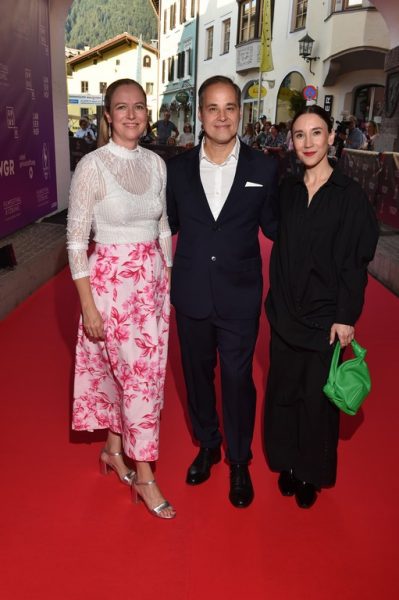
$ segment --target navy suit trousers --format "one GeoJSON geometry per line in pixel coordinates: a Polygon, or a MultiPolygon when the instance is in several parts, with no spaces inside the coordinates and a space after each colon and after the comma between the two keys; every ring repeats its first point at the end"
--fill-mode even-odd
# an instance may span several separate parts
{"type": "Polygon", "coordinates": [[[221,377],[223,426],[227,445],[227,457],[230,463],[247,464],[252,457],[251,448],[255,418],[256,392],[252,375],[252,363],[259,325],[259,319],[222,319],[215,312],[205,319],[193,319],[176,311],[176,315],[188,401],[188,407],[194,435],[201,447],[217,447],[222,441],[216,405],[216,395],[214,381],[218,354],[219,356],[221,377]]]}

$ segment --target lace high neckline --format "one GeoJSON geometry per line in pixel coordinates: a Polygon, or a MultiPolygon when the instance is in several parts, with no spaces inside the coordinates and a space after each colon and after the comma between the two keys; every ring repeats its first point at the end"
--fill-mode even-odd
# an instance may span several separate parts
{"type": "Polygon", "coordinates": [[[111,153],[122,158],[131,159],[135,158],[139,154],[140,150],[139,146],[133,149],[129,149],[116,143],[111,138],[106,146],[111,153]]]}

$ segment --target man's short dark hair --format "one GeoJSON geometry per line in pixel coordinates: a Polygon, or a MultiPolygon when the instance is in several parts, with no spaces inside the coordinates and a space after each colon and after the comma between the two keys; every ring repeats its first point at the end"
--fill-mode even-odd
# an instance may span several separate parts
{"type": "Polygon", "coordinates": [[[201,85],[198,92],[198,100],[199,108],[201,109],[203,105],[203,96],[206,89],[212,85],[217,84],[221,84],[228,85],[232,87],[236,95],[237,103],[240,108],[241,104],[241,91],[238,85],[236,84],[228,77],[220,75],[216,75],[209,78],[204,81],[201,85]]]}

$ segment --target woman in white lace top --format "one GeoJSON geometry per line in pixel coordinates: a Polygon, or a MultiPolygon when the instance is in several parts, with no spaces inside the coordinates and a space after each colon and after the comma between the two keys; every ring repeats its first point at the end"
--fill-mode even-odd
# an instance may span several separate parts
{"type": "Polygon", "coordinates": [[[163,399],[169,324],[169,280],[172,261],[171,235],[167,220],[165,195],[166,179],[165,164],[158,155],[137,145],[147,123],[146,95],[141,86],[133,80],[123,79],[109,85],[105,98],[105,110],[100,129],[99,148],[83,158],[77,166],[71,185],[68,218],[68,249],[71,272],[80,298],[82,314],[79,326],[76,353],[73,422],[74,430],[108,429],[107,441],[100,455],[100,465],[104,473],[114,469],[122,482],[128,485],[155,516],[173,519],[175,511],[161,493],[155,481],[150,463],[158,458],[159,423],[163,399]],[[95,249],[89,258],[87,252],[91,228],[94,232],[95,249]],[[123,459],[123,453],[135,461],[136,471],[130,471],[123,459]]]}

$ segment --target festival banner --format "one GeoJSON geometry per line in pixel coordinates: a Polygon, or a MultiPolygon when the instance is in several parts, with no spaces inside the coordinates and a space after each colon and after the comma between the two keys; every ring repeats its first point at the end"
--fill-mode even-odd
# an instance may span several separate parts
{"type": "Polygon", "coordinates": [[[260,73],[265,72],[272,71],[274,67],[273,65],[271,43],[271,4],[270,0],[264,0],[262,20],[261,46],[260,51],[260,73]]]}
{"type": "Polygon", "coordinates": [[[55,210],[57,206],[51,75],[49,17],[49,0],[2,0],[2,13],[0,21],[0,238],[15,231],[55,210]]]}

